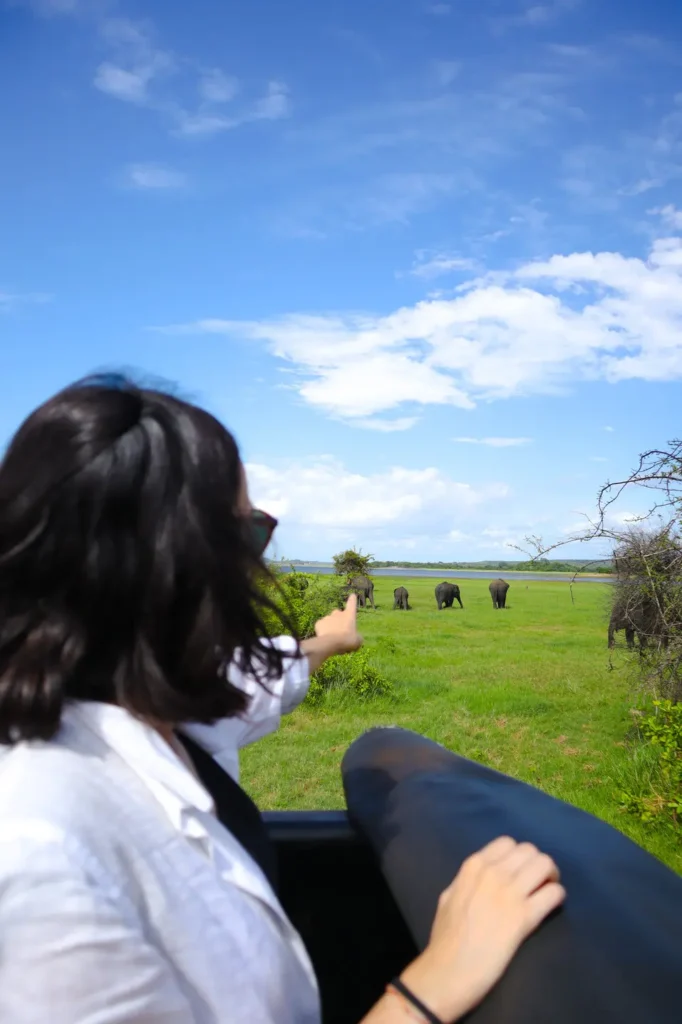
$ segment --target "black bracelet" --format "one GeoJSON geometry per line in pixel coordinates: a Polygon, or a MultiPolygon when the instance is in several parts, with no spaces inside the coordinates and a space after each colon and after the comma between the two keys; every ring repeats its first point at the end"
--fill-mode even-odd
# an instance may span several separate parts
{"type": "Polygon", "coordinates": [[[418,1010],[429,1024],[443,1024],[443,1022],[418,999],[405,985],[398,976],[391,981],[391,986],[397,991],[418,1010]]]}

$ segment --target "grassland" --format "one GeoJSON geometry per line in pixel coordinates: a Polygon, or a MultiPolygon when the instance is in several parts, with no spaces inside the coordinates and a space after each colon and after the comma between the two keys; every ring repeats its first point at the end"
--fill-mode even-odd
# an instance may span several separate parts
{"type": "Polygon", "coordinates": [[[323,708],[301,708],[285,719],[279,732],[242,752],[243,782],[263,809],[319,809],[343,807],[339,765],[346,747],[367,728],[379,724],[395,724],[416,730],[454,750],[531,783],[610,822],[681,873],[682,849],[672,833],[653,829],[622,813],[618,807],[619,783],[632,755],[625,741],[632,722],[632,681],[625,652],[606,650],[607,586],[585,583],[573,587],[574,605],[566,582],[512,582],[506,611],[493,610],[485,580],[461,580],[464,609],[437,611],[433,592],[436,580],[377,577],[374,584],[378,611],[360,612],[361,628],[374,661],[396,685],[397,698],[356,704],[340,693],[330,695],[323,708]],[[407,585],[413,611],[392,612],[393,587],[407,585]]]}

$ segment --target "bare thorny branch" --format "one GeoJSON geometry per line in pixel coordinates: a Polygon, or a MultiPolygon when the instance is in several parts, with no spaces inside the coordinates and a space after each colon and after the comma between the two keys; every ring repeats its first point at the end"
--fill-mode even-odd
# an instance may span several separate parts
{"type": "MultiPolygon", "coordinates": [[[[595,519],[586,516],[586,529],[552,544],[545,544],[541,537],[531,535],[524,538],[525,546],[509,545],[527,556],[531,562],[537,562],[566,545],[598,540],[610,542],[613,559],[613,616],[634,631],[639,639],[641,653],[647,652],[642,662],[650,689],[677,699],[682,698],[682,471],[682,440],[674,440],[664,450],[652,449],[642,454],[634,471],[626,479],[607,482],[598,492],[595,519]],[[658,494],[646,512],[619,524],[613,509],[625,493],[633,488],[653,490],[658,494]]],[[[577,568],[570,581],[572,598],[572,585],[590,566],[604,560],[598,559],[577,568]]]]}
{"type": "MultiPolygon", "coordinates": [[[[523,538],[527,548],[514,544],[508,545],[526,555],[531,562],[546,558],[548,554],[568,545],[596,540],[607,540],[617,544],[629,536],[630,530],[618,528],[617,524],[609,525],[609,512],[627,490],[635,486],[664,492],[662,499],[651,504],[646,512],[629,520],[627,524],[630,528],[651,522],[656,517],[662,520],[661,512],[667,515],[667,522],[661,521],[656,527],[657,531],[679,525],[682,508],[682,440],[672,440],[667,450],[652,449],[640,455],[637,467],[626,479],[606,483],[598,492],[596,515],[592,518],[581,512],[586,521],[586,528],[563,539],[546,545],[541,537],[530,535],[523,538]]],[[[586,570],[584,566],[577,570],[574,579],[586,570]]],[[[603,559],[595,559],[586,565],[597,565],[603,559]]]]}

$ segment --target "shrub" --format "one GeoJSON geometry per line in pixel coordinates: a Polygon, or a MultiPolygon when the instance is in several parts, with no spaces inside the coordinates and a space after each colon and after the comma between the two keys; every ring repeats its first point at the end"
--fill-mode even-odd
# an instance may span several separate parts
{"type": "Polygon", "coordinates": [[[330,692],[341,691],[356,700],[365,701],[380,697],[393,696],[395,691],[392,682],[380,672],[378,668],[371,663],[368,650],[362,649],[351,654],[334,657],[327,660],[313,677],[306,702],[310,706],[320,706],[330,692]]]}
{"type": "MultiPolygon", "coordinates": [[[[297,571],[287,572],[274,572],[276,586],[270,583],[266,585],[270,596],[278,605],[286,610],[295,628],[298,638],[304,639],[314,635],[314,627],[317,620],[327,615],[334,609],[343,607],[345,598],[343,584],[336,578],[302,573],[297,571]]],[[[277,628],[276,618],[273,614],[267,622],[268,627],[277,628]]]]}
{"type": "MultiPolygon", "coordinates": [[[[293,571],[275,573],[275,583],[267,583],[269,596],[287,611],[299,638],[303,639],[313,636],[315,623],[334,609],[343,607],[346,599],[346,592],[342,581],[337,577],[327,577],[293,571]]],[[[362,701],[394,694],[393,684],[371,663],[367,650],[362,649],[355,653],[329,658],[313,677],[306,700],[307,706],[318,706],[324,702],[328,693],[334,691],[345,692],[354,699],[362,701]]],[[[281,628],[272,614],[266,624],[274,630],[281,628]]],[[[394,641],[388,640],[384,644],[391,649],[394,641]]]]}
{"type": "Polygon", "coordinates": [[[652,712],[641,719],[639,729],[642,745],[634,754],[627,786],[621,793],[621,807],[648,823],[671,823],[678,828],[682,822],[682,704],[667,700],[654,700],[652,712]]]}

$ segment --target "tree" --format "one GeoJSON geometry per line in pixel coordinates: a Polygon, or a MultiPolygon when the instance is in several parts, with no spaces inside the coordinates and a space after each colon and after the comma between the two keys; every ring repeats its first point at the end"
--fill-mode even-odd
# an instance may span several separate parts
{"type": "Polygon", "coordinates": [[[349,577],[357,575],[370,575],[373,563],[374,556],[370,554],[364,555],[360,551],[353,548],[339,553],[333,556],[333,561],[336,575],[349,577]]]}
{"type": "MultiPolygon", "coordinates": [[[[675,523],[671,522],[663,528],[632,527],[617,543],[613,553],[613,568],[614,576],[613,607],[618,621],[634,630],[640,637],[641,651],[646,647],[651,655],[649,669],[656,665],[664,670],[662,675],[657,672],[656,695],[676,697],[675,672],[671,678],[668,649],[672,642],[673,649],[679,646],[682,639],[682,542],[675,523]]],[[[680,660],[678,651],[674,660],[680,660]]]]}
{"type": "Polygon", "coordinates": [[[613,608],[624,612],[635,629],[646,638],[647,655],[640,659],[644,683],[653,696],[682,701],[682,439],[670,441],[666,449],[652,449],[640,455],[637,466],[625,479],[605,483],[598,495],[596,516],[582,532],[547,547],[539,537],[526,537],[525,542],[535,553],[526,552],[533,562],[565,544],[599,539],[611,542],[615,580],[613,596],[613,608]],[[622,526],[614,507],[622,496],[635,488],[654,492],[647,511],[636,517],[630,517],[622,526]]]}

